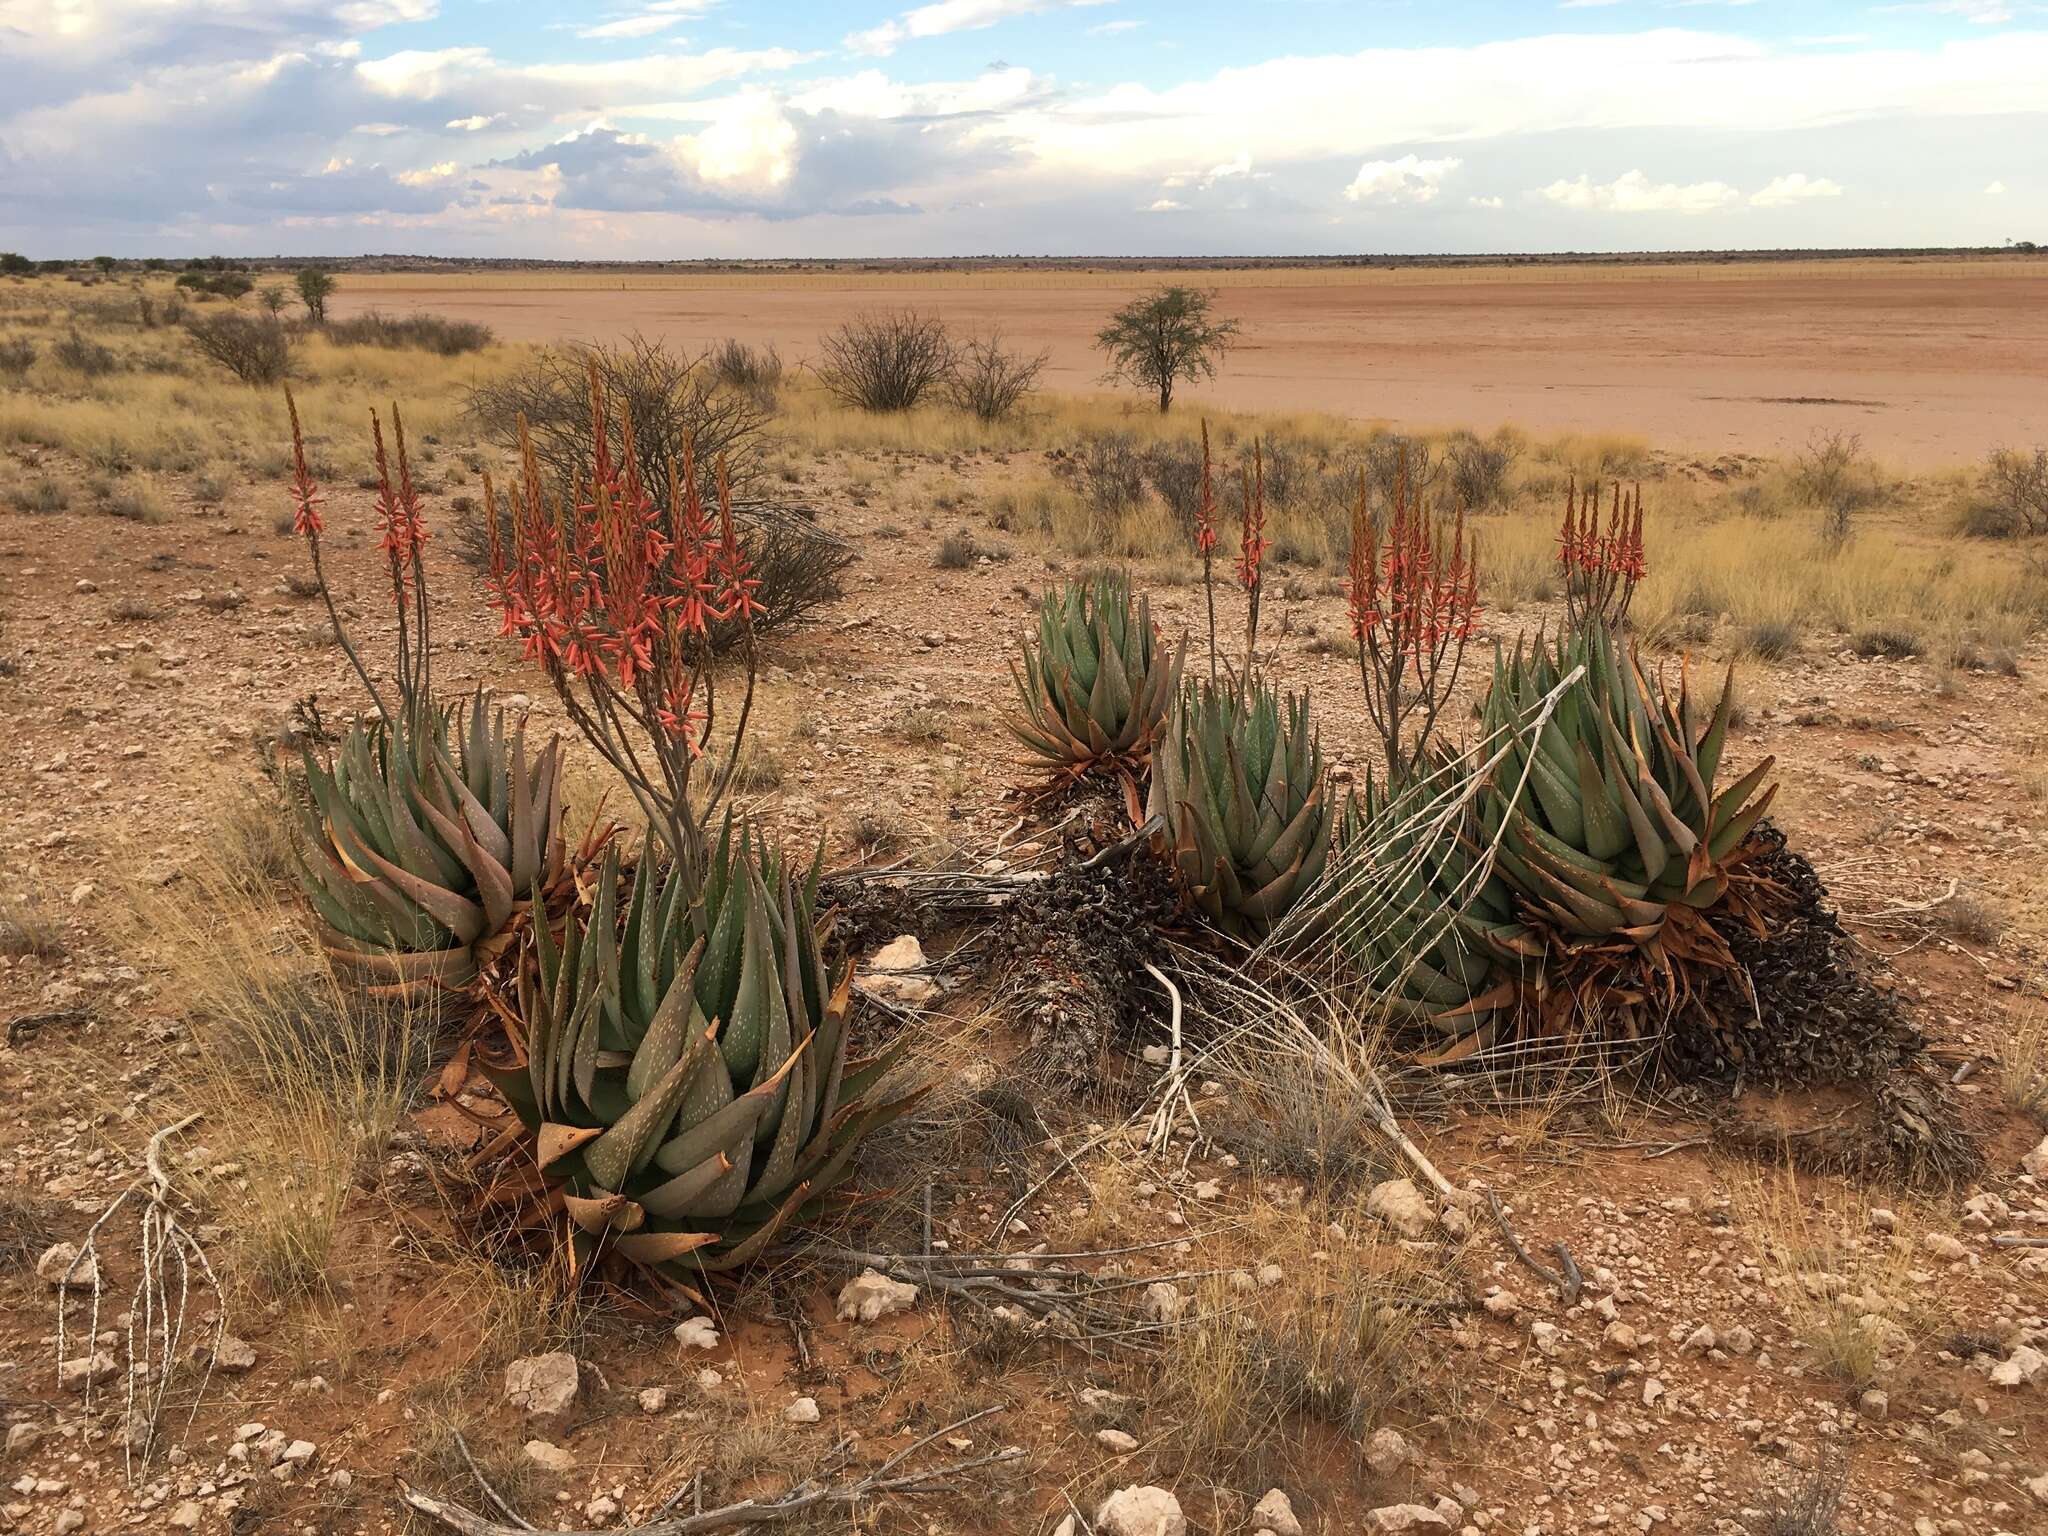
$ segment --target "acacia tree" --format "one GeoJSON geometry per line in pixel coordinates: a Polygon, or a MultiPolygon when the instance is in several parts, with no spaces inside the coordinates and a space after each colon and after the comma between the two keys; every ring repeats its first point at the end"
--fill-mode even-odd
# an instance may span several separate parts
{"type": "Polygon", "coordinates": [[[1104,379],[1156,392],[1161,413],[1169,410],[1176,382],[1214,377],[1221,357],[1234,340],[1239,328],[1236,320],[1212,316],[1215,294],[1172,284],[1153,290],[1114,312],[1106,326],[1097,335],[1096,344],[1110,359],[1104,379]]]}
{"type": "Polygon", "coordinates": [[[308,312],[309,319],[315,324],[325,324],[327,300],[337,288],[337,281],[332,274],[318,268],[309,267],[299,271],[295,277],[296,289],[308,312]]]}

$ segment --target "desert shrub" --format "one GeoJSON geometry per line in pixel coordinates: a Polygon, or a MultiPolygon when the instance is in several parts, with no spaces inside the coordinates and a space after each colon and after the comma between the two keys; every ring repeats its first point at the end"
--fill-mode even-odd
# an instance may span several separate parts
{"type": "Polygon", "coordinates": [[[1076,479],[1091,505],[1106,517],[1116,518],[1137,505],[1143,498],[1145,486],[1144,466],[1132,434],[1124,432],[1097,432],[1084,436],[1072,454],[1057,463],[1059,468],[1076,479]]]}
{"type": "Polygon", "coordinates": [[[1167,439],[1154,444],[1145,451],[1142,462],[1143,475],[1182,529],[1193,529],[1200,504],[1202,456],[1199,444],[1190,439],[1167,439]]]}
{"type": "Polygon", "coordinates": [[[1851,647],[1857,655],[1867,658],[1906,659],[1922,654],[1925,648],[1922,636],[1898,623],[1867,627],[1855,633],[1851,641],[1851,647]]]}
{"type": "Polygon", "coordinates": [[[1520,452],[1518,441],[1502,432],[1484,440],[1471,436],[1461,436],[1452,440],[1446,447],[1450,492],[1458,504],[1475,511],[1488,509],[1504,504],[1509,498],[1509,479],[1520,452]]]}
{"type": "MultiPolygon", "coordinates": [[[[1241,449],[1234,472],[1226,477],[1240,488],[1255,474],[1262,477],[1265,504],[1272,509],[1285,510],[1293,507],[1306,495],[1317,476],[1315,456],[1306,445],[1297,440],[1266,434],[1241,449]]],[[[1220,484],[1215,490],[1220,501],[1225,494],[1220,484]]]]}
{"type": "Polygon", "coordinates": [[[348,319],[330,322],[325,329],[329,340],[340,345],[362,345],[396,349],[415,349],[446,357],[482,351],[495,337],[487,325],[425,313],[396,316],[373,310],[348,319]]]}
{"type": "Polygon", "coordinates": [[[120,360],[111,349],[87,337],[74,327],[66,336],[51,348],[52,361],[88,377],[102,377],[116,370],[120,360]]]}
{"type": "MultiPolygon", "coordinates": [[[[765,501],[737,500],[733,508],[738,537],[751,562],[753,576],[760,581],[755,600],[763,606],[752,622],[757,633],[790,626],[843,593],[843,575],[856,557],[852,545],[818,527],[809,512],[765,501]]],[[[489,535],[482,507],[465,497],[466,505],[453,509],[454,547],[459,558],[478,570],[489,569],[489,535]]],[[[741,637],[737,623],[713,623],[710,633],[714,649],[723,649],[741,637]]],[[[509,502],[499,501],[500,536],[508,549],[514,533],[509,502]]]]}
{"type": "Polygon", "coordinates": [[[1797,624],[1785,618],[1768,618],[1749,625],[1743,634],[1742,645],[1746,652],[1763,660],[1774,662],[1783,660],[1794,654],[1799,649],[1800,633],[1797,624]]]}
{"type": "Polygon", "coordinates": [[[1794,494],[1822,511],[1822,539],[1833,549],[1845,544],[1853,531],[1853,514],[1877,501],[1879,494],[1873,469],[1864,458],[1860,435],[1841,429],[1815,429],[1804,449],[1795,456],[1788,479],[1794,494]]]}
{"type": "Polygon", "coordinates": [[[108,515],[121,520],[153,525],[163,523],[168,515],[155,485],[143,480],[125,479],[110,488],[101,502],[101,509],[108,515]]]}
{"type": "Polygon", "coordinates": [[[37,349],[33,341],[25,338],[0,339],[0,377],[18,381],[25,376],[36,360],[37,349]]]}
{"type": "Polygon", "coordinates": [[[1376,432],[1366,445],[1363,456],[1363,466],[1371,493],[1381,507],[1390,507],[1394,503],[1404,472],[1411,497],[1427,497],[1444,473],[1444,462],[1433,455],[1429,445],[1425,440],[1392,433],[1376,432]]]}
{"type": "Polygon", "coordinates": [[[210,272],[188,271],[180,274],[174,281],[176,287],[194,295],[237,299],[249,293],[255,284],[246,274],[235,272],[210,272]]]}
{"type": "Polygon", "coordinates": [[[617,430],[620,415],[630,419],[642,477],[651,486],[666,486],[669,459],[683,463],[686,442],[693,444],[704,492],[713,495],[717,463],[723,459],[731,488],[741,498],[760,477],[762,438],[771,413],[751,393],[721,387],[704,355],[683,355],[661,340],[634,335],[619,343],[571,344],[542,351],[526,368],[473,389],[467,411],[482,435],[509,449],[517,449],[519,415],[526,416],[536,454],[552,481],[567,486],[587,478],[590,439],[590,371],[595,367],[617,430]]]}
{"type": "Polygon", "coordinates": [[[69,492],[61,482],[49,476],[43,476],[33,482],[17,485],[11,491],[10,500],[15,510],[29,513],[52,514],[64,511],[69,506],[69,492]]]}
{"type": "Polygon", "coordinates": [[[959,348],[952,370],[945,383],[947,397],[952,404],[986,422],[998,421],[1010,415],[1034,388],[1051,355],[1045,350],[1029,356],[1005,345],[1000,330],[983,337],[972,337],[959,348]]]}
{"type": "Polygon", "coordinates": [[[287,328],[272,318],[259,318],[235,312],[224,312],[188,322],[186,329],[199,353],[224,367],[242,383],[252,386],[271,386],[281,383],[288,374],[293,340],[287,328]]]}
{"type": "Polygon", "coordinates": [[[850,407],[875,412],[907,410],[914,408],[951,375],[955,359],[955,349],[943,320],[907,309],[859,314],[820,340],[819,376],[833,396],[850,407]]]}
{"type": "Polygon", "coordinates": [[[934,566],[939,569],[952,570],[963,570],[971,566],[979,552],[971,532],[963,528],[946,535],[934,556],[934,566]]]}
{"type": "Polygon", "coordinates": [[[771,396],[782,384],[785,368],[778,350],[771,344],[752,345],[737,338],[728,338],[710,352],[708,362],[713,376],[726,387],[771,396]]]}
{"type": "Polygon", "coordinates": [[[1960,530],[1976,537],[2011,538],[2048,533],[2048,448],[2035,447],[2032,451],[1999,449],[1990,455],[1983,474],[1980,492],[1968,502],[1959,521],[1960,530]]]}

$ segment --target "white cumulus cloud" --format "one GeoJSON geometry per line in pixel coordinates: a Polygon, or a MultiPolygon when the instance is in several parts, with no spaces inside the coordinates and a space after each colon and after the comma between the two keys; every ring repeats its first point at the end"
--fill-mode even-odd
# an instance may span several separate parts
{"type": "Polygon", "coordinates": [[[1445,178],[1464,163],[1457,157],[1423,159],[1411,153],[1392,160],[1373,160],[1364,162],[1343,195],[1351,201],[1370,205],[1423,204],[1435,200],[1445,178]]]}
{"type": "Polygon", "coordinates": [[[1843,188],[1837,183],[1825,177],[1814,178],[1797,172],[1776,177],[1749,198],[1750,206],[1762,208],[1785,207],[1812,200],[1836,198],[1843,194],[1843,188]]]}
{"type": "Polygon", "coordinates": [[[1572,180],[1560,179],[1541,189],[1541,195],[1551,202],[1576,211],[1702,214],[1725,208],[1740,200],[1740,191],[1725,182],[1709,181],[1685,184],[1653,183],[1641,169],[1632,170],[1607,183],[1593,183],[1585,173],[1572,180]]]}
{"type": "Polygon", "coordinates": [[[1988,196],[2004,196],[2008,190],[2002,180],[1993,179],[1984,189],[1984,194],[1988,196]]]}

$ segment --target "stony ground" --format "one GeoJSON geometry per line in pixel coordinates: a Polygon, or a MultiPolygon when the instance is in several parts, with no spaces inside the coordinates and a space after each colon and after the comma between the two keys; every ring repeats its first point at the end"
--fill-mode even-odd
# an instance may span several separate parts
{"type": "MultiPolygon", "coordinates": [[[[179,504],[162,526],[0,511],[0,778],[9,911],[37,935],[0,956],[0,1082],[10,1106],[0,1145],[0,1372],[8,1529],[387,1530],[405,1521],[396,1476],[487,1509],[449,1436],[458,1425],[489,1479],[544,1527],[639,1521],[702,1472],[704,1501],[775,1492],[809,1473],[842,1484],[974,1411],[1001,1408],[920,1450],[918,1466],[1023,1454],[957,1474],[938,1491],[810,1517],[821,1530],[1040,1532],[1082,1514],[1107,1533],[1400,1530],[2013,1533],[2048,1530],[2048,1245],[2048,1168],[2041,1128],[2005,1102],[2042,1015],[2048,807],[2027,792],[2048,742],[2040,646],[2013,677],[1966,673],[1950,691],[1917,661],[1863,661],[1820,635],[1784,664],[1744,666],[1741,759],[1776,752],[1785,786],[1777,817],[1829,884],[1854,936],[1936,1046],[1926,1081],[1957,1104],[1985,1154],[1982,1180],[1947,1191],[1784,1169],[1722,1134],[1736,1120],[1823,1132],[1849,1108],[1829,1094],[1676,1102],[1556,1093],[1495,1108],[1456,1094],[1415,1106],[1408,1126],[1460,1193],[1439,1205],[1380,1153],[1350,1190],[1186,1133],[1157,1154],[1111,1116],[1144,1104],[1157,1069],[1135,1055],[1123,1089],[1037,1108],[1034,1129],[960,1153],[935,1180],[934,1243],[972,1251],[1007,1212],[1006,1251],[1128,1250],[1109,1262],[1128,1278],[1183,1276],[1137,1295],[1162,1354],[1094,1358],[924,1289],[912,1303],[838,1258],[794,1265],[719,1300],[716,1319],[683,1324],[607,1311],[555,1352],[504,1359],[450,1260],[403,1217],[447,1154],[432,1125],[375,1150],[355,1188],[323,1296],[286,1303],[238,1280],[207,1397],[131,1481],[121,1401],[133,1248],[114,1241],[100,1334],[59,1379],[54,1244],[74,1242],[138,1172],[149,1133],[178,1120],[196,1032],[151,936],[127,918],[148,893],[175,898],[296,698],[315,693],[337,714],[351,697],[317,605],[280,581],[304,570],[273,489],[242,486],[218,509],[179,504]],[[1188,1387],[1232,1310],[1265,1318],[1365,1271],[1433,1284],[1383,1404],[1338,1426],[1311,1414],[1234,1446],[1206,1432],[1220,1417],[1188,1387]],[[1574,1304],[1512,1252],[1482,1189],[1546,1268],[1562,1242],[1584,1277],[1574,1304]]],[[[942,847],[1000,863],[1059,839],[1025,803],[998,733],[1007,651],[1053,561],[980,521],[976,487],[1000,465],[835,457],[814,467],[802,489],[862,551],[843,599],[768,647],[759,806],[787,835],[825,835],[831,864],[942,847]],[[984,551],[962,570],[934,568],[940,538],[964,523],[984,551]],[[956,510],[920,514],[944,488],[956,510]]],[[[1318,636],[1341,633],[1341,597],[1304,575],[1268,618],[1274,669],[1313,686],[1338,774],[1364,761],[1350,669],[1318,636]]],[[[231,1270],[253,1189],[231,1124],[202,1124],[169,1142],[169,1171],[200,1237],[231,1270]]],[[[967,1042],[980,1103],[1018,1053],[1018,1031],[960,963],[926,1027],[967,1042]]],[[[529,687],[444,547],[444,679],[529,687]]],[[[334,540],[345,616],[367,637],[386,625],[363,536],[334,540]]],[[[1200,588],[1161,584],[1154,601],[1168,629],[1198,626],[1200,588]]],[[[1238,1083],[1196,1080],[1203,1123],[1227,1126],[1238,1083]]],[[[340,490],[330,523],[364,526],[366,497],[340,490]]],[[[62,1306],[71,1340],[93,1325],[77,1293],[62,1306]]],[[[932,928],[918,937],[942,956],[962,935],[932,928]]]]}

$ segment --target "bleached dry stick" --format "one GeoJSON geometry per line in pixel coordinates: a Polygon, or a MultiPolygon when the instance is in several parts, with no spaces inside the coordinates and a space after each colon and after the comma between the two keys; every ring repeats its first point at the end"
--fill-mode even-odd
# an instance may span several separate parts
{"type": "Polygon", "coordinates": [[[1160,1102],[1151,1117],[1146,1143],[1154,1153],[1164,1150],[1170,1141],[1176,1120],[1174,1108],[1177,1101],[1185,1109],[1189,1120],[1199,1133],[1200,1122],[1186,1087],[1186,1076],[1183,1064],[1183,1001],[1178,987],[1149,960],[1142,967],[1168,994],[1170,1001],[1170,1054],[1160,1102]]]}
{"type": "Polygon", "coordinates": [[[162,1160],[165,1142],[202,1118],[197,1111],[153,1133],[144,1150],[145,1173],[129,1184],[94,1221],[58,1285],[57,1358],[60,1382],[67,1357],[67,1301],[74,1282],[89,1272],[91,1299],[83,1398],[89,1410],[92,1394],[91,1358],[99,1333],[102,1287],[99,1237],[110,1221],[133,1201],[141,1206],[139,1241],[141,1271],[129,1310],[125,1380],[124,1471],[131,1484],[153,1452],[174,1374],[190,1298],[191,1270],[196,1265],[215,1298],[215,1328],[207,1365],[188,1416],[189,1425],[210,1382],[214,1358],[225,1332],[226,1293],[200,1244],[179,1220],[170,1203],[171,1180],[162,1160]],[[178,1295],[173,1305],[169,1283],[171,1266],[177,1269],[178,1295]],[[141,1446],[134,1444],[138,1415],[141,1420],[141,1446]],[[138,1403],[138,1378],[143,1384],[138,1403]]]}

